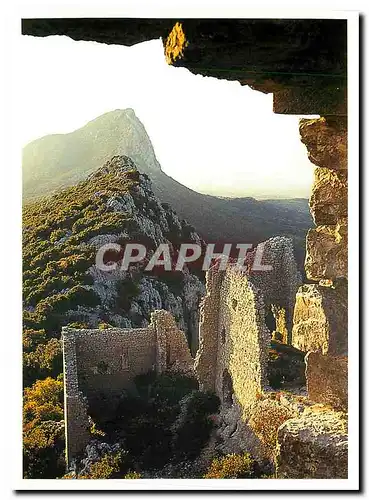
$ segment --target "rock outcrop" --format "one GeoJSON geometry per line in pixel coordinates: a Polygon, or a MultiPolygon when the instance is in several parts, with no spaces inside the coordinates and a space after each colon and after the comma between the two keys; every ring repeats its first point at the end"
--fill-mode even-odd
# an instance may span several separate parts
{"type": "Polygon", "coordinates": [[[66,35],[76,40],[94,40],[98,42],[128,45],[161,37],[163,41],[163,56],[172,65],[186,68],[195,74],[236,81],[260,91],[274,93],[274,110],[279,113],[326,114],[346,113],[346,20],[335,19],[143,19],[22,19],[22,33],[35,36],[66,35]]]}
{"type": "Polygon", "coordinates": [[[174,261],[181,243],[204,244],[192,226],[182,219],[168,206],[163,206],[153,193],[148,176],[139,172],[134,162],[128,156],[115,156],[94,172],[84,181],[24,207],[23,228],[24,274],[24,304],[29,327],[35,328],[35,324],[42,328],[46,324],[51,336],[58,336],[61,327],[73,323],[90,328],[108,325],[121,328],[142,327],[148,325],[152,310],[163,309],[172,313],[181,329],[185,331],[195,352],[197,346],[198,304],[205,290],[201,275],[185,266],[182,271],[169,270],[162,272],[163,268],[157,265],[150,271],[146,271],[146,265],[160,244],[167,244],[174,261]],[[122,270],[122,260],[127,243],[139,243],[146,249],[146,258],[122,270]],[[111,263],[106,270],[95,262],[101,249],[104,264],[111,263]],[[115,244],[117,249],[103,249],[106,244],[115,244]]]}
{"type": "MultiPolygon", "coordinates": [[[[183,272],[167,272],[158,276],[143,273],[143,264],[137,264],[127,271],[120,270],[119,262],[117,268],[110,271],[102,271],[94,265],[86,271],[91,275],[93,281],[90,287],[100,297],[100,305],[93,308],[80,307],[77,311],[68,311],[67,315],[73,321],[86,322],[92,327],[103,321],[122,328],[139,327],[145,326],[149,323],[151,311],[158,309],[164,309],[172,313],[178,322],[180,328],[188,332],[189,339],[196,343],[198,319],[198,304],[205,291],[205,287],[197,276],[191,273],[185,268],[183,272]],[[115,304],[128,302],[124,313],[121,307],[119,312],[115,304]],[[170,273],[172,279],[165,280],[170,273]]],[[[164,208],[151,190],[151,184],[147,176],[139,174],[133,161],[127,157],[117,156],[106,163],[103,167],[92,174],[86,182],[104,184],[104,176],[124,176],[127,171],[136,171],[140,182],[127,193],[117,193],[106,201],[106,210],[130,218],[130,231],[114,234],[99,234],[86,243],[98,249],[100,245],[110,243],[143,242],[148,249],[147,260],[161,243],[168,243],[172,248],[181,241],[202,244],[202,240],[185,221],[181,221],[169,207],[164,208]]]]}
{"type": "Polygon", "coordinates": [[[335,288],[313,284],[305,284],[298,291],[296,298],[296,303],[294,313],[294,323],[292,333],[292,344],[303,352],[320,350],[323,354],[338,355],[346,355],[348,346],[347,313],[347,284],[344,280],[334,286],[335,288]]]}
{"type": "Polygon", "coordinates": [[[308,478],[315,479],[330,479],[347,478],[348,470],[347,453],[348,449],[347,426],[347,418],[345,414],[329,411],[319,407],[308,410],[304,416],[286,421],[278,430],[277,445],[277,455],[276,459],[277,467],[277,478],[302,479],[308,478]]]}
{"type": "Polygon", "coordinates": [[[307,250],[305,262],[305,269],[308,278],[314,280],[328,279],[333,281],[338,278],[347,277],[347,138],[347,127],[346,118],[337,118],[328,120],[324,118],[310,120],[304,119],[300,120],[300,136],[307,149],[310,160],[317,166],[315,170],[315,180],[312,195],[309,202],[311,212],[317,227],[309,231],[307,238],[307,250]]]}
{"type": "Polygon", "coordinates": [[[347,412],[348,408],[348,361],[347,356],[325,356],[318,352],[309,352],[306,358],[306,373],[308,397],[312,401],[323,403],[337,410],[347,412]]]}

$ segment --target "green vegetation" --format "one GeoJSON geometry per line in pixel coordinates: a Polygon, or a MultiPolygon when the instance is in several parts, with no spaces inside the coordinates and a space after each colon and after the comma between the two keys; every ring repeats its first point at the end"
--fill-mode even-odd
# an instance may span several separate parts
{"type": "Polygon", "coordinates": [[[100,170],[89,179],[52,197],[26,205],[23,212],[23,251],[24,339],[24,385],[29,385],[35,381],[48,375],[56,376],[61,371],[60,356],[60,348],[56,341],[60,335],[61,327],[71,321],[64,313],[75,310],[80,305],[92,307],[99,305],[99,298],[89,287],[92,283],[92,277],[85,273],[94,262],[95,256],[95,249],[85,243],[92,237],[104,233],[117,234],[123,231],[129,224],[129,219],[124,212],[110,212],[106,205],[107,201],[111,196],[130,192],[138,183],[138,171],[129,171],[119,177],[112,171],[100,170]]]}
{"type": "Polygon", "coordinates": [[[130,192],[138,183],[138,171],[129,170],[120,176],[105,169],[97,172],[89,179],[52,197],[25,205],[23,212],[23,301],[24,305],[23,326],[23,363],[24,401],[24,477],[54,478],[64,473],[63,385],[61,376],[62,370],[62,353],[60,340],[61,326],[68,325],[77,328],[86,328],[87,324],[74,321],[64,313],[76,310],[79,306],[94,307],[99,305],[99,298],[90,287],[93,279],[85,273],[95,260],[95,249],[85,243],[93,236],[106,233],[117,234],[129,226],[130,219],[123,213],[110,212],[106,205],[107,201],[111,196],[130,192]]]}
{"type": "Polygon", "coordinates": [[[65,469],[64,454],[63,395],[63,384],[62,377],[60,376],[56,379],[49,377],[44,380],[39,380],[31,387],[24,389],[23,420],[23,465],[25,478],[54,478],[63,474],[65,469]]]}
{"type": "Polygon", "coordinates": [[[179,464],[185,461],[191,461],[197,458],[201,450],[208,440],[214,424],[209,416],[218,411],[219,401],[215,395],[198,391],[197,380],[185,376],[167,373],[158,376],[152,372],[135,378],[137,395],[125,394],[121,395],[117,404],[96,400],[95,404],[90,402],[90,413],[93,419],[104,434],[100,439],[102,442],[119,443],[126,452],[125,465],[127,474],[131,469],[141,473],[151,474],[170,464],[179,464]],[[105,410],[115,407],[113,412],[105,410]]]}
{"type": "Polygon", "coordinates": [[[117,452],[112,454],[106,454],[98,461],[91,465],[89,474],[77,476],[78,479],[115,479],[121,477],[120,472],[123,466],[124,462],[124,457],[121,452],[117,452]]]}
{"type": "MultiPolygon", "coordinates": [[[[108,310],[94,290],[94,278],[86,272],[95,262],[96,248],[88,241],[95,236],[126,233],[130,241],[145,243],[152,250],[155,242],[141,230],[134,218],[123,211],[115,211],[110,205],[109,200],[131,194],[136,206],[150,211],[155,224],[155,215],[160,209],[158,203],[140,189],[146,176],[139,174],[131,160],[125,156],[113,159],[85,180],[54,195],[25,205],[23,211],[23,380],[25,389],[24,450],[25,477],[56,477],[63,466],[63,426],[62,386],[60,375],[62,371],[62,349],[60,339],[61,330],[64,325],[74,328],[100,328],[102,331],[115,325],[109,314],[123,316],[130,310],[132,299],[140,293],[140,281],[146,275],[157,281],[157,287],[161,290],[164,286],[155,270],[151,274],[138,269],[129,277],[116,283],[117,299],[108,310]],[[47,402],[41,404],[39,414],[35,415],[35,394],[47,386],[52,388],[59,398],[57,403],[53,397],[47,402]]],[[[173,416],[179,400],[194,387],[180,385],[174,390],[172,380],[164,378],[159,382],[153,382],[151,400],[146,404],[153,412],[155,398],[167,403],[158,403],[158,408],[163,414],[164,427],[173,416]],[[170,412],[165,415],[167,406],[170,412]]],[[[142,426],[142,440],[137,439],[137,453],[150,437],[150,428],[154,429],[153,438],[166,444],[169,430],[153,425],[154,414],[147,416],[145,423],[138,412],[135,425],[142,426]]],[[[183,235],[179,226],[174,223],[175,215],[168,209],[167,214],[170,227],[164,235],[180,243],[183,235]]],[[[181,293],[183,286],[183,273],[166,273],[169,287],[173,293],[181,293]]],[[[92,425],[91,431],[93,436],[104,437],[104,430],[92,425]]],[[[154,453],[149,446],[142,463],[151,462],[154,453]]],[[[107,366],[101,364],[98,368],[100,373],[106,373],[107,366]]],[[[124,244],[128,238],[123,235],[120,242],[124,244]]]]}
{"type": "Polygon", "coordinates": [[[258,477],[256,471],[257,465],[255,461],[251,458],[250,454],[246,453],[242,455],[231,454],[221,458],[215,458],[212,462],[207,472],[204,476],[205,479],[223,479],[246,478],[254,478],[258,477]]]}

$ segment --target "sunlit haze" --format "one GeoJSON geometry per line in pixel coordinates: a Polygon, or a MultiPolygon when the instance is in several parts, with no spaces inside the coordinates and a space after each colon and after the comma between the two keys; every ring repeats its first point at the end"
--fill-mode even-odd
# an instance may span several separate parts
{"type": "Polygon", "coordinates": [[[160,39],[129,47],[99,44],[95,42],[76,42],[66,37],[52,37],[40,38],[23,36],[21,40],[23,60],[22,65],[25,81],[21,98],[23,113],[20,132],[23,145],[46,134],[71,132],[102,114],[115,109],[133,108],[150,136],[158,161],[165,172],[183,184],[200,192],[222,196],[253,196],[257,198],[292,197],[308,197],[311,191],[314,167],[308,160],[305,148],[299,140],[298,123],[299,117],[272,114],[272,94],[266,95],[234,82],[193,75],[185,68],[175,68],[166,64],[160,39]]]}

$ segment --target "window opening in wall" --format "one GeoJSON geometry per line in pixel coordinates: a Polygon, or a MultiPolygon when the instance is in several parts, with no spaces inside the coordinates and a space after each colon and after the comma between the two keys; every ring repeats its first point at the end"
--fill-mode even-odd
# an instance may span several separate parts
{"type": "Polygon", "coordinates": [[[224,344],[226,340],[226,330],[224,326],[223,325],[221,332],[221,340],[222,344],[224,344]]]}
{"type": "Polygon", "coordinates": [[[270,332],[274,332],[276,329],[276,322],[275,317],[270,307],[269,307],[265,316],[265,322],[270,332]]]}
{"type": "Polygon", "coordinates": [[[233,404],[233,385],[231,377],[227,369],[225,369],[223,373],[223,403],[225,407],[231,407],[233,404]]]}
{"type": "Polygon", "coordinates": [[[121,355],[121,370],[128,370],[129,368],[129,362],[128,349],[124,349],[121,355]]]}
{"type": "Polygon", "coordinates": [[[232,299],[232,307],[235,311],[236,310],[238,303],[236,299],[232,299]]]}

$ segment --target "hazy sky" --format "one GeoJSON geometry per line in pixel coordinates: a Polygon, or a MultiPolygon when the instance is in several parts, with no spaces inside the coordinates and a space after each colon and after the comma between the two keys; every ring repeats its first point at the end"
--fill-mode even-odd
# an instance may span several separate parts
{"type": "Polygon", "coordinates": [[[168,66],[165,61],[160,39],[129,47],[99,44],[94,42],[76,42],[66,37],[50,37],[42,38],[23,36],[21,40],[24,79],[22,101],[23,112],[20,131],[23,145],[46,134],[69,132],[84,125],[88,121],[110,110],[131,107],[144,125],[151,139],[159,162],[166,173],[185,185],[201,192],[225,196],[286,197],[306,197],[310,195],[314,166],[308,161],[305,148],[299,140],[297,116],[275,115],[272,111],[272,95],[260,93],[240,84],[192,74],[186,69],[168,66]]]}

